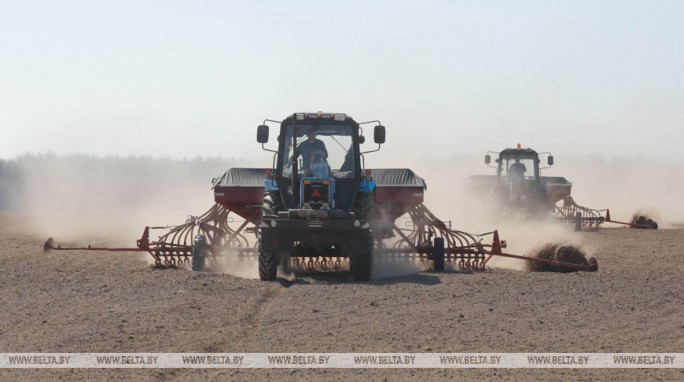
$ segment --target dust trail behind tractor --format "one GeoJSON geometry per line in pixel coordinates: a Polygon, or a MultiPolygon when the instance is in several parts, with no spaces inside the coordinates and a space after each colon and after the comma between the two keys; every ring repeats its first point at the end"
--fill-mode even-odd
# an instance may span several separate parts
{"type": "Polygon", "coordinates": [[[577,204],[571,195],[572,183],[563,177],[553,176],[542,176],[542,170],[551,167],[554,163],[554,157],[549,153],[539,153],[530,148],[519,147],[506,149],[500,152],[489,152],[485,157],[485,164],[496,169],[495,175],[473,175],[467,179],[466,188],[477,195],[489,195],[493,197],[492,204],[498,207],[504,215],[520,213],[530,217],[542,217],[553,216],[559,221],[574,226],[575,231],[596,231],[605,223],[612,223],[642,229],[658,229],[658,224],[646,216],[635,214],[631,222],[612,221],[609,209],[598,210],[577,204]],[[540,157],[546,155],[547,166],[542,168],[540,157]],[[491,154],[496,154],[495,164],[491,165],[491,154]]]}

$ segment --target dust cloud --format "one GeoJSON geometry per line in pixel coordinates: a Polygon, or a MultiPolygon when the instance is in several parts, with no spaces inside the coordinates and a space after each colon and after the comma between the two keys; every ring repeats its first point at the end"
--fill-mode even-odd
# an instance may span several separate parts
{"type": "Polygon", "coordinates": [[[660,227],[665,228],[684,221],[684,205],[679,198],[682,193],[678,192],[684,187],[684,164],[637,156],[631,157],[606,157],[598,154],[582,156],[576,154],[556,155],[556,166],[546,172],[561,174],[573,182],[573,195],[578,203],[600,209],[609,208],[613,220],[629,222],[635,213],[645,214],[659,223],[660,227]]]}
{"type": "MultiPolygon", "coordinates": [[[[400,257],[384,256],[374,252],[373,257],[372,271],[371,280],[375,281],[397,277],[413,275],[417,274],[425,269],[416,261],[400,257]]],[[[385,240],[386,243],[392,240],[385,240]]]]}
{"type": "Polygon", "coordinates": [[[211,180],[236,163],[232,161],[220,159],[198,159],[188,160],[156,159],[144,157],[112,157],[100,158],[80,155],[60,156],[21,156],[17,161],[20,174],[20,191],[12,204],[25,213],[27,229],[37,235],[54,237],[58,241],[77,241],[82,244],[84,239],[93,238],[103,239],[109,242],[130,246],[140,237],[145,226],[158,226],[175,225],[185,222],[187,216],[200,214],[213,205],[213,194],[211,190],[211,180]]]}
{"type": "MultiPolygon", "coordinates": [[[[133,246],[145,226],[163,226],[183,223],[189,215],[198,215],[212,206],[211,178],[220,176],[228,167],[260,167],[269,165],[271,161],[231,160],[217,158],[181,160],[143,157],[96,157],[80,155],[59,156],[45,155],[18,157],[15,167],[21,174],[19,192],[13,192],[12,206],[26,214],[26,225],[31,232],[46,237],[53,236],[58,242],[73,241],[83,243],[92,237],[114,244],[133,246]]],[[[608,157],[596,154],[586,155],[554,153],[556,165],[543,171],[543,175],[564,177],[573,183],[572,194],[578,204],[597,209],[610,208],[612,219],[629,222],[634,213],[641,212],[653,218],[663,228],[684,222],[684,205],[678,198],[684,182],[684,164],[639,157],[608,157]]],[[[550,240],[578,246],[591,255],[592,249],[583,247],[580,236],[555,221],[531,221],[524,219],[503,219],[488,197],[475,198],[467,193],[464,186],[467,177],[478,174],[493,174],[495,170],[484,165],[482,155],[452,155],[445,158],[406,156],[399,158],[385,158],[378,154],[366,158],[367,168],[411,168],[428,183],[424,204],[439,218],[450,223],[452,228],[476,234],[498,230],[509,245],[505,252],[527,255],[550,240]]],[[[376,259],[374,279],[412,274],[421,270],[413,264],[385,264],[383,259],[376,259]]],[[[234,264],[222,271],[244,277],[254,277],[256,266],[243,269],[234,264]]],[[[525,266],[518,260],[498,259],[490,263],[495,266],[521,269],[525,266]]]]}
{"type": "Polygon", "coordinates": [[[224,254],[225,256],[218,260],[218,263],[214,270],[219,273],[226,274],[236,277],[247,279],[259,279],[259,272],[257,259],[241,258],[237,256],[237,254],[228,252],[224,254]]]}

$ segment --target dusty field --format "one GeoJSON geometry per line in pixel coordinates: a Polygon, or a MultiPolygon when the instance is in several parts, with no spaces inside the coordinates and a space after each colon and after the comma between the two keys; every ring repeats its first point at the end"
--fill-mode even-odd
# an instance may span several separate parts
{"type": "MultiPolygon", "coordinates": [[[[34,237],[21,227],[22,216],[15,213],[0,213],[0,246],[2,306],[0,313],[0,352],[684,352],[684,244],[684,229],[649,231],[610,229],[582,235],[596,247],[600,268],[598,273],[555,274],[497,270],[473,274],[452,273],[440,274],[425,273],[367,283],[354,283],[349,275],[339,274],[326,277],[304,277],[295,282],[264,282],[211,273],[196,273],[186,270],[153,270],[137,254],[42,252],[43,237],[34,237]]],[[[0,379],[31,381],[45,379],[86,380],[282,380],[418,379],[437,380],[464,379],[530,380],[684,380],[684,370],[361,370],[284,370],[1,370],[0,379]]]]}

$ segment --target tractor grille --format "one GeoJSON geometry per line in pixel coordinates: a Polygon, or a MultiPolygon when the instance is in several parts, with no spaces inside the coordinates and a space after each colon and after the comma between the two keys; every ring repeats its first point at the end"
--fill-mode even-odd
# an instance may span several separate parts
{"type": "Polygon", "coordinates": [[[318,181],[312,180],[305,180],[304,183],[303,197],[304,203],[303,208],[319,209],[323,208],[330,209],[330,180],[324,180],[318,181]]]}

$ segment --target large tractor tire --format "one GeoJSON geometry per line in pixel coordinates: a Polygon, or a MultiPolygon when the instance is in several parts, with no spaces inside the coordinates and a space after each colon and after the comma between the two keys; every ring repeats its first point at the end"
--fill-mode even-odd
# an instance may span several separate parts
{"type": "Polygon", "coordinates": [[[266,281],[272,281],[276,279],[277,273],[278,263],[279,263],[277,255],[273,253],[264,251],[259,247],[258,263],[259,269],[259,275],[261,280],[266,281]]]}
{"type": "Polygon", "coordinates": [[[363,252],[361,253],[357,253],[350,255],[350,270],[353,276],[356,281],[369,281],[371,277],[372,269],[372,256],[371,252],[363,252]]]}
{"type": "Polygon", "coordinates": [[[375,216],[375,199],[374,194],[368,193],[358,192],[354,201],[353,207],[353,211],[356,215],[359,220],[373,220],[375,216]]]}
{"type": "Polygon", "coordinates": [[[364,252],[352,253],[350,256],[350,270],[353,276],[356,281],[369,281],[371,277],[372,273],[372,256],[374,240],[373,241],[373,236],[372,232],[369,236],[369,250],[364,252]]]}
{"type": "Polygon", "coordinates": [[[192,249],[191,260],[192,270],[201,272],[205,270],[206,250],[206,239],[203,235],[198,235],[194,237],[192,249]]]}

